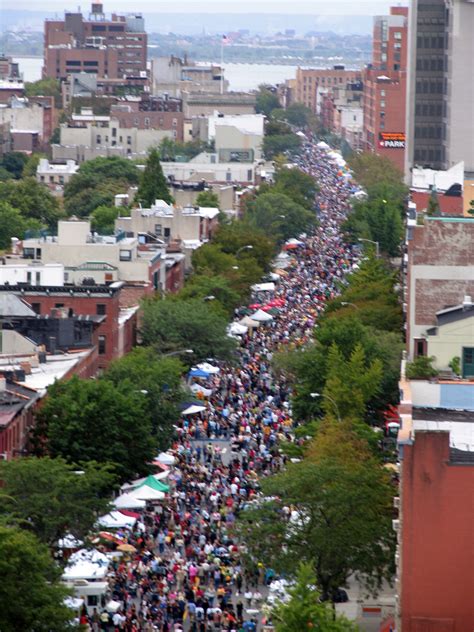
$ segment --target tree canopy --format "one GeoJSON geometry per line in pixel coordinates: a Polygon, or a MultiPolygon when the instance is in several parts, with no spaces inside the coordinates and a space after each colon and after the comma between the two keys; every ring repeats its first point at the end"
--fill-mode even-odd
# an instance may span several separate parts
{"type": "Polygon", "coordinates": [[[180,402],[184,400],[185,394],[183,390],[181,377],[184,367],[177,357],[163,357],[158,355],[151,348],[137,347],[123,357],[111,363],[104,375],[104,379],[109,380],[117,387],[127,384],[136,390],[144,391],[145,401],[148,410],[147,414],[151,421],[151,433],[157,450],[165,450],[169,447],[174,430],[173,426],[180,420],[180,402]]]}
{"type": "Polygon", "coordinates": [[[272,191],[284,194],[292,199],[296,203],[304,207],[309,209],[313,208],[318,187],[314,178],[301,170],[296,168],[283,168],[278,170],[275,176],[275,182],[272,191]]]}
{"type": "Polygon", "coordinates": [[[199,192],[196,198],[196,205],[203,207],[220,208],[220,204],[218,195],[214,192],[210,190],[206,190],[199,192]]]}
{"type": "Polygon", "coordinates": [[[0,610],[0,629],[4,632],[62,632],[75,629],[71,622],[74,613],[64,604],[64,600],[70,593],[61,581],[61,568],[52,558],[46,546],[38,541],[33,534],[14,527],[0,526],[0,602],[2,606],[0,610]]]}
{"type": "Polygon", "coordinates": [[[271,618],[277,632],[301,632],[307,629],[313,628],[319,632],[355,632],[358,628],[344,616],[334,614],[333,608],[326,603],[320,601],[320,594],[316,588],[317,579],[309,563],[300,563],[296,575],[294,584],[288,590],[288,599],[276,603],[271,612],[271,618]]]}
{"type": "Polygon", "coordinates": [[[63,458],[35,457],[28,457],[0,463],[0,473],[4,486],[0,494],[0,506],[8,521],[34,533],[36,537],[50,547],[56,545],[58,540],[69,533],[82,540],[88,533],[99,515],[106,513],[109,506],[108,498],[116,480],[110,466],[96,463],[69,464],[63,458]]]}
{"type": "Polygon", "coordinates": [[[27,97],[42,96],[53,96],[54,98],[56,108],[61,108],[62,104],[61,86],[60,81],[51,77],[41,79],[34,82],[25,82],[25,93],[27,97]]]}
{"type": "Polygon", "coordinates": [[[186,349],[190,349],[194,351],[192,358],[199,361],[207,357],[226,359],[230,358],[235,347],[234,342],[226,333],[227,319],[223,315],[216,312],[208,302],[198,299],[175,300],[171,299],[161,300],[151,300],[144,302],[142,332],[144,345],[151,345],[160,353],[166,353],[186,349]]]}
{"type": "Polygon", "coordinates": [[[125,210],[114,206],[107,206],[103,205],[96,208],[91,215],[91,229],[103,235],[113,234],[115,230],[115,221],[119,215],[119,210],[121,211],[125,210]]]}
{"type": "Polygon", "coordinates": [[[0,199],[9,204],[20,212],[25,221],[31,220],[35,220],[42,225],[55,229],[58,220],[62,215],[57,199],[50,193],[48,189],[39,183],[33,177],[27,177],[17,181],[13,180],[8,180],[0,183],[0,199]]]}
{"type": "Polygon", "coordinates": [[[94,461],[113,464],[121,481],[129,480],[136,474],[146,474],[149,470],[148,464],[155,454],[156,443],[152,435],[152,424],[145,395],[129,382],[116,385],[109,379],[90,380],[74,377],[66,382],[57,382],[48,389],[48,397],[38,413],[35,431],[35,442],[40,453],[46,453],[54,457],[62,457],[71,463],[80,463],[94,461]]]}
{"type": "Polygon", "coordinates": [[[279,99],[275,92],[271,90],[270,86],[263,85],[260,85],[256,94],[256,112],[263,114],[268,117],[270,116],[271,112],[275,109],[280,107],[279,99]]]}
{"type": "Polygon", "coordinates": [[[17,152],[14,151],[10,152],[6,152],[2,157],[0,161],[0,166],[4,168],[10,175],[10,177],[17,179],[21,178],[23,171],[24,167],[28,160],[28,156],[21,152],[17,152]]]}
{"type": "Polygon", "coordinates": [[[316,217],[315,213],[308,210],[283,193],[278,193],[268,192],[257,196],[252,205],[248,207],[248,220],[261,230],[265,230],[270,234],[275,236],[279,241],[283,241],[307,231],[316,223],[316,217]]]}
{"type": "Polygon", "coordinates": [[[339,588],[345,586],[352,573],[371,591],[376,591],[384,579],[392,577],[395,539],[391,524],[393,491],[388,473],[373,456],[368,446],[352,429],[350,424],[327,421],[319,430],[304,459],[299,463],[289,465],[284,472],[265,478],[261,482],[263,492],[267,498],[278,498],[262,502],[260,507],[243,511],[238,527],[248,546],[251,563],[263,560],[278,571],[294,575],[299,561],[310,565],[316,577],[316,587],[321,591],[323,599],[334,600],[339,588]],[[283,507],[292,508],[291,512],[284,511],[283,507]]]}
{"type": "Polygon", "coordinates": [[[141,177],[136,199],[145,207],[149,207],[154,204],[156,200],[161,199],[168,203],[172,203],[172,197],[170,192],[161,165],[158,149],[154,148],[150,150],[144,171],[141,177]]]}
{"type": "Polygon", "coordinates": [[[25,231],[29,229],[38,230],[42,228],[42,224],[35,220],[28,220],[23,216],[19,210],[7,202],[3,201],[0,201],[0,249],[9,249],[11,244],[11,238],[14,237],[21,239],[25,236],[25,231]]]}

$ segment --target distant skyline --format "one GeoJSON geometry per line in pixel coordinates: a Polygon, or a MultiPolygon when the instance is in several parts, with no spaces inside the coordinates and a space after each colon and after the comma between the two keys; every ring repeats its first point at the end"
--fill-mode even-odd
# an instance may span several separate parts
{"type": "MultiPolygon", "coordinates": [[[[366,15],[385,14],[391,5],[407,6],[408,2],[391,2],[387,0],[361,0],[357,2],[349,2],[345,0],[314,0],[310,2],[298,0],[291,2],[287,0],[261,0],[255,1],[243,0],[239,1],[231,0],[178,0],[172,3],[155,0],[137,0],[132,4],[127,0],[104,0],[103,5],[107,14],[113,11],[128,13],[136,11],[150,14],[181,13],[194,12],[219,14],[232,13],[304,14],[311,15],[366,15]]],[[[56,12],[62,14],[64,10],[75,11],[79,6],[84,13],[89,12],[91,2],[82,0],[42,0],[40,5],[33,0],[15,0],[14,5],[4,3],[2,7],[17,10],[56,12]]]]}

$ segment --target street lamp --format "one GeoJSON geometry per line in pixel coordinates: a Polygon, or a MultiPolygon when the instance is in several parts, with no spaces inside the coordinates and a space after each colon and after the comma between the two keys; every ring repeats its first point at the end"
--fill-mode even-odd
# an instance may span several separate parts
{"type": "Polygon", "coordinates": [[[236,251],[235,255],[236,257],[244,250],[251,250],[253,249],[253,245],[249,244],[244,246],[243,246],[236,251]]]}
{"type": "Polygon", "coordinates": [[[379,243],[380,242],[364,238],[358,238],[358,241],[361,242],[365,242],[374,244],[376,248],[376,257],[379,258],[380,254],[379,243]]]}
{"type": "Polygon", "coordinates": [[[170,352],[163,354],[162,353],[162,357],[169,357],[182,354],[193,354],[194,352],[194,350],[190,349],[185,349],[181,350],[170,352]]]}
{"type": "Polygon", "coordinates": [[[338,419],[339,423],[340,422],[342,421],[337,403],[332,397],[324,393],[320,393],[314,392],[309,394],[313,399],[321,397],[324,397],[328,399],[333,405],[335,409],[338,419]]]}
{"type": "Polygon", "coordinates": [[[351,306],[358,310],[360,309],[357,305],[351,302],[340,302],[341,306],[351,306]]]}

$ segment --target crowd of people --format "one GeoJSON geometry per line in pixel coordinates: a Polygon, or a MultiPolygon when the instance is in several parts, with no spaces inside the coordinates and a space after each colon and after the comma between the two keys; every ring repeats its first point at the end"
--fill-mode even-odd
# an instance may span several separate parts
{"type": "Polygon", "coordinates": [[[220,630],[254,632],[272,624],[262,613],[262,606],[273,572],[265,560],[257,560],[251,569],[242,564],[245,542],[240,541],[235,526],[239,511],[258,494],[258,476],[276,472],[285,465],[285,456],[278,450],[279,440],[291,437],[293,423],[289,387],[283,378],[276,378],[271,371],[272,354],[285,345],[304,344],[310,337],[319,313],[337,290],[337,284],[354,263],[355,255],[339,234],[339,226],[347,212],[353,188],[350,181],[328,157],[325,149],[310,141],[304,145],[297,166],[317,179],[320,189],[316,201],[319,223],[312,234],[301,238],[302,244],[291,253],[292,262],[276,287],[274,296],[284,305],[274,319],[242,337],[237,365],[222,367],[205,385],[213,391],[206,403],[206,413],[182,422],[175,448],[178,463],[170,476],[172,491],[166,501],[141,513],[144,529],[129,533],[128,541],[136,547],[136,553],[113,564],[110,596],[122,606],[113,616],[97,609],[89,619],[92,630],[110,630],[175,632],[179,630],[209,632],[220,630]]]}

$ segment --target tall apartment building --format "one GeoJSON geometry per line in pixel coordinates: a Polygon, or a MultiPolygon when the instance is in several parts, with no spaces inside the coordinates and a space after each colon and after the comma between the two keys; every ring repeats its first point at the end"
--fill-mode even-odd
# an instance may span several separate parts
{"type": "Polygon", "coordinates": [[[295,101],[301,103],[310,108],[312,112],[316,113],[317,109],[317,94],[318,88],[332,88],[338,86],[344,86],[349,83],[356,83],[361,81],[362,78],[360,70],[346,70],[344,66],[340,65],[336,65],[331,69],[306,69],[298,68],[296,75],[295,101]]]}
{"type": "Polygon", "coordinates": [[[407,180],[413,165],[419,165],[435,169],[447,169],[461,161],[465,161],[465,169],[468,174],[474,172],[474,47],[472,35],[474,27],[474,3],[470,0],[413,0],[410,14],[409,27],[407,105],[407,147],[405,167],[407,180]]]}
{"type": "Polygon", "coordinates": [[[147,66],[147,37],[142,16],[134,14],[125,16],[113,14],[108,19],[103,11],[103,4],[94,2],[87,20],[80,12],[74,13],[66,12],[63,20],[46,20],[44,28],[44,57],[43,76],[65,80],[68,75],[82,72],[94,74],[101,78],[117,79],[118,78],[146,76],[147,66]]]}
{"type": "Polygon", "coordinates": [[[400,170],[404,170],[405,134],[406,79],[408,24],[408,7],[391,7],[389,15],[374,17],[372,61],[364,71],[364,125],[365,149],[390,159],[400,170]]]}

